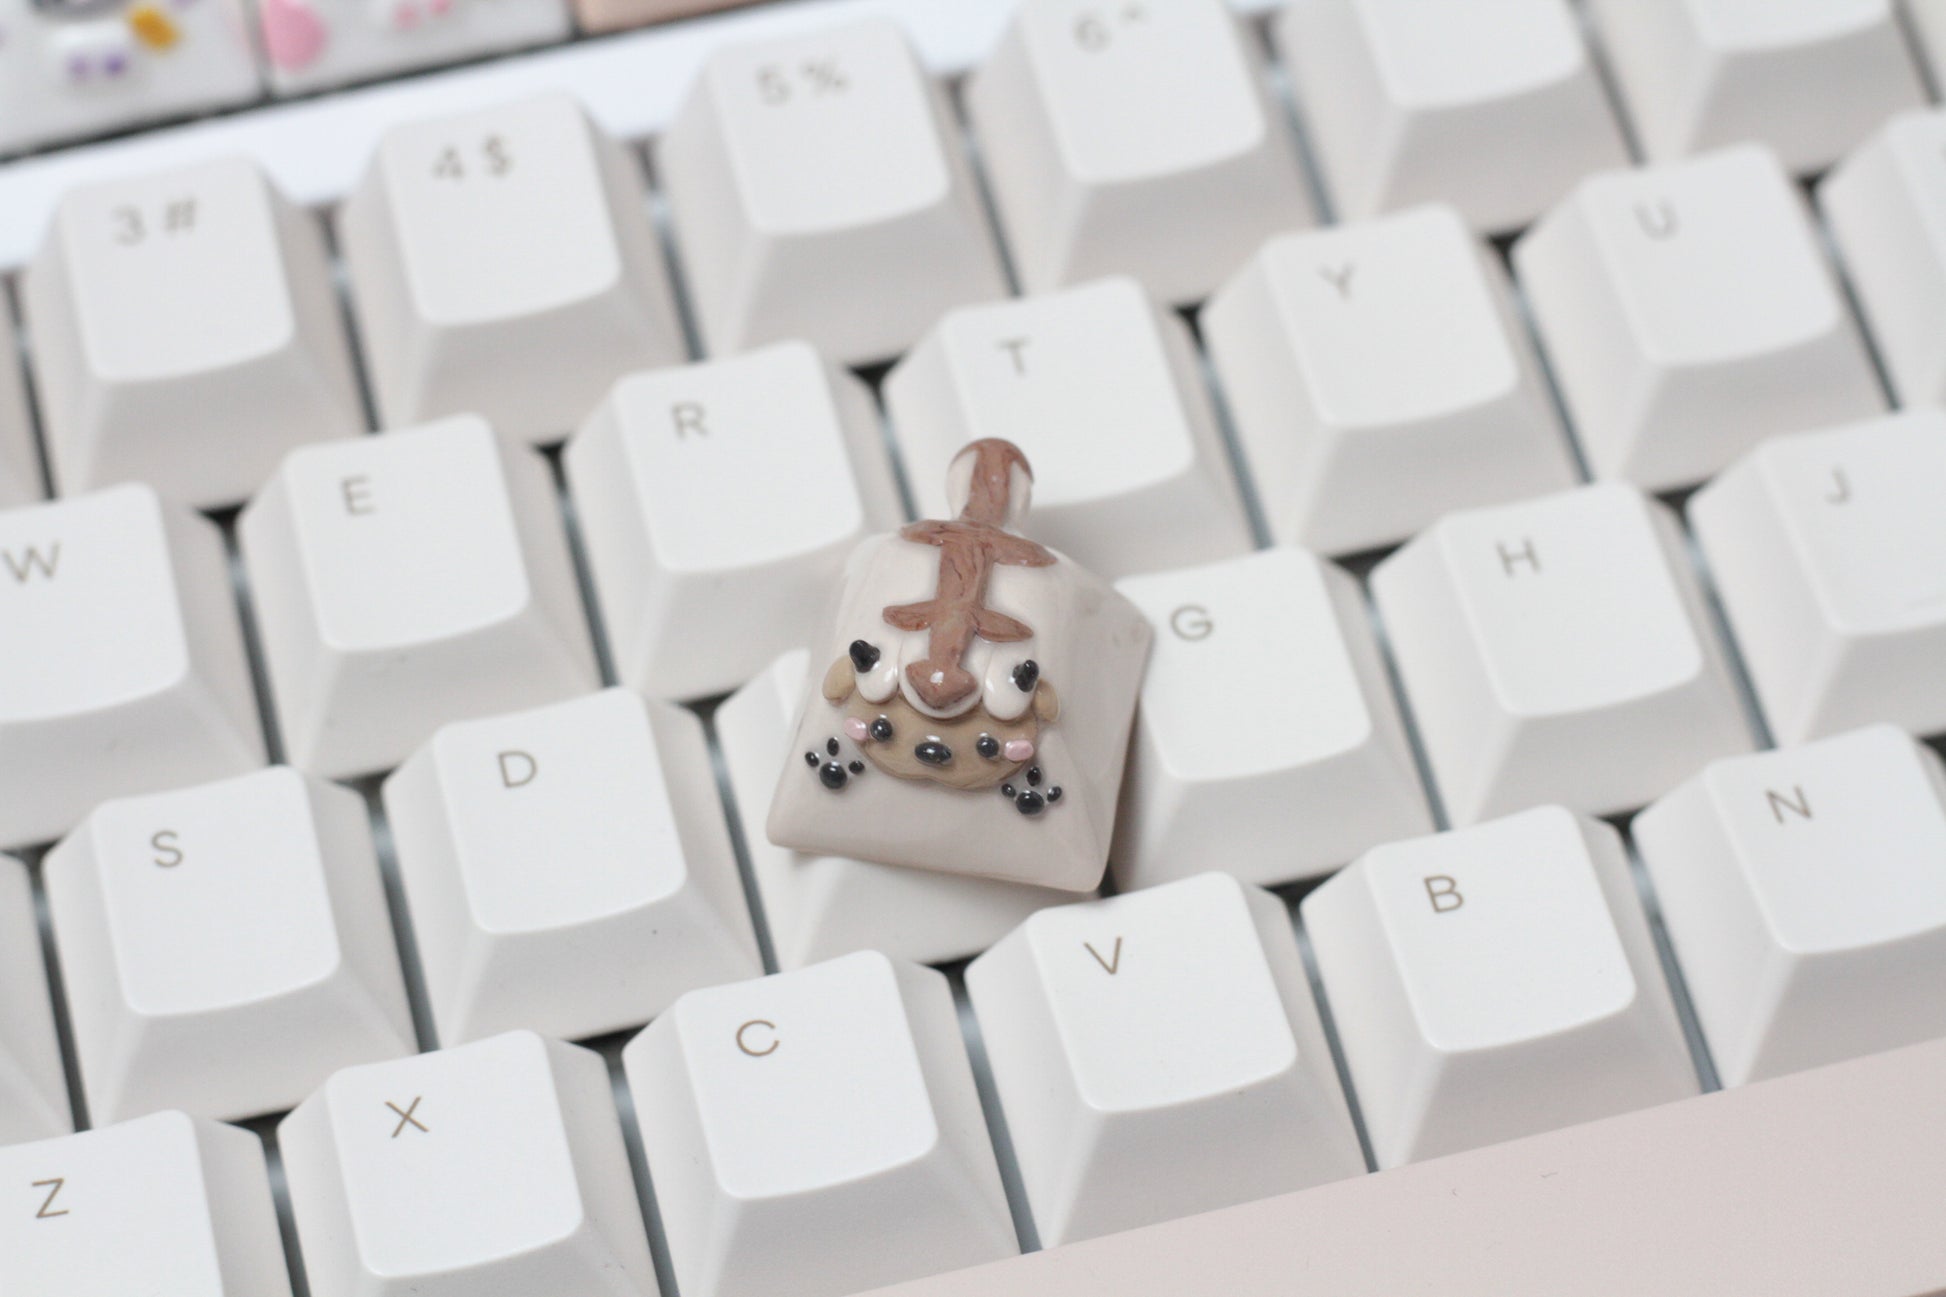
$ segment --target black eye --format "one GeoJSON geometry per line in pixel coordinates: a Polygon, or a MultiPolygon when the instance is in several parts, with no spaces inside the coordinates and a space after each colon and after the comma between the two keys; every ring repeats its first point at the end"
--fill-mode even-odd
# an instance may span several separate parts
{"type": "Polygon", "coordinates": [[[1039,678],[1040,669],[1036,660],[1028,659],[1018,664],[1012,672],[1012,678],[1018,689],[1025,693],[1032,692],[1039,678]]]}
{"type": "Polygon", "coordinates": [[[998,741],[988,734],[981,734],[976,743],[976,750],[981,757],[988,759],[993,759],[999,755],[1000,747],[998,741]]]}
{"type": "Polygon", "coordinates": [[[870,671],[880,659],[880,650],[875,646],[861,639],[855,640],[849,645],[848,652],[855,669],[861,673],[870,671]]]}
{"type": "Polygon", "coordinates": [[[872,738],[880,742],[889,742],[894,736],[894,728],[888,718],[884,716],[880,716],[872,722],[869,728],[869,732],[872,738]]]}

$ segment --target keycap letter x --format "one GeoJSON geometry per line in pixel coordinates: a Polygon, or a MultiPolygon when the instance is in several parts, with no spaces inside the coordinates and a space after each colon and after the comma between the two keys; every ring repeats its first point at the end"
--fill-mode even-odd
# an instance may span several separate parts
{"type": "Polygon", "coordinates": [[[422,1096],[415,1096],[409,1105],[404,1110],[388,1100],[385,1106],[400,1117],[391,1137],[397,1139],[409,1125],[429,1134],[429,1129],[414,1116],[422,1100],[422,1096]]]}

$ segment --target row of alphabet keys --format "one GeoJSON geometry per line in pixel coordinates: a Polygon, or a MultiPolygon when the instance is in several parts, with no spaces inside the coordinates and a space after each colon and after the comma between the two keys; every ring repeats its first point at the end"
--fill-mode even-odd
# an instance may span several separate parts
{"type": "MultiPolygon", "coordinates": [[[[146,1290],[197,1297],[277,1297],[291,1290],[264,1153],[256,1135],[216,1120],[291,1109],[274,1128],[303,1277],[314,1297],[655,1294],[659,1263],[697,1297],[829,1297],[1382,1169],[1926,1039],[1946,1026],[1946,765],[1900,730],[1880,724],[1798,746],[1717,761],[1636,816],[1632,830],[1701,1036],[1692,1053],[1617,829],[1555,805],[1375,847],[1307,894],[1298,908],[1226,873],[1204,873],[1106,899],[1045,906],[1006,926],[960,978],[982,1041],[985,1109],[948,977],[909,959],[861,949],[758,978],[748,935],[699,917],[724,899],[678,869],[660,897],[605,897],[616,926],[573,970],[579,986],[632,985],[674,967],[639,956],[659,925],[693,976],[646,991],[662,1008],[620,1052],[624,1110],[602,1055],[559,1040],[607,1019],[560,1019],[554,1036],[504,1024],[538,1006],[495,1004],[488,983],[521,984],[561,958],[538,917],[524,934],[496,906],[548,907],[548,896],[482,893],[475,932],[419,931],[443,1049],[416,1054],[362,816],[351,795],[275,770],[186,798],[112,804],[44,864],[79,1069],[97,1129],[36,1139],[69,1123],[24,869],[0,859],[0,1143],[0,1188],[0,1292],[92,1297],[146,1290]],[[207,916],[264,902],[275,889],[287,910],[218,934],[207,916]],[[314,834],[309,855],[274,834],[302,819],[314,834]],[[632,1175],[625,1119],[638,1137],[648,1180],[632,1175]],[[216,815],[248,825],[223,853],[216,815]],[[1299,930],[1315,952],[1318,980],[1307,977],[1299,930]],[[1019,1171],[1010,1200],[1000,1158],[1019,1171]]],[[[405,772],[418,795],[459,761],[510,796],[544,785],[553,769],[546,733],[470,735],[405,772]]],[[[412,895],[456,886],[447,858],[407,875],[412,895]]],[[[439,833],[422,815],[394,813],[401,834],[439,833]]]]}

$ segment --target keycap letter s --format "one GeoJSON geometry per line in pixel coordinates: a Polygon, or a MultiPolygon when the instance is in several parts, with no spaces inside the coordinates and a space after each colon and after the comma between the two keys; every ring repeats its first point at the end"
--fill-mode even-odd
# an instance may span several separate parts
{"type": "Polygon", "coordinates": [[[62,955],[76,1055],[92,1119],[112,1122],[170,1107],[224,1120],[289,1108],[338,1067],[411,1052],[414,1039],[364,802],[349,790],[278,767],[214,783],[106,802],[46,857],[43,866],[51,920],[62,955]]]}

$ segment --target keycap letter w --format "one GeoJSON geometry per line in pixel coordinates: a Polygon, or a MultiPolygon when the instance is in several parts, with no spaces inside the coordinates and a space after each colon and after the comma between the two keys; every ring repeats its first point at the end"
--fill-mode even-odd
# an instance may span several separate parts
{"type": "Polygon", "coordinates": [[[30,545],[23,549],[0,549],[0,560],[17,584],[25,584],[32,580],[37,572],[46,580],[54,579],[60,556],[60,542],[51,543],[45,550],[37,546],[30,545]]]}

